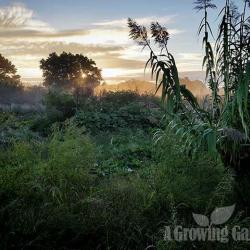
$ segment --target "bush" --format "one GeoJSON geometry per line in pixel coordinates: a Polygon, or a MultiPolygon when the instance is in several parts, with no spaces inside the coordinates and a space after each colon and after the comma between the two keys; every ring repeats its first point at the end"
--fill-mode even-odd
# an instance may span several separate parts
{"type": "Polygon", "coordinates": [[[142,130],[138,129],[120,129],[119,132],[114,133],[110,133],[104,132],[99,134],[93,138],[96,142],[97,146],[97,155],[96,155],[98,171],[103,175],[107,175],[109,176],[115,174],[126,175],[132,172],[137,171],[142,168],[145,168],[151,164],[156,160],[153,155],[152,140],[148,134],[142,130]]]}
{"type": "Polygon", "coordinates": [[[40,144],[19,142],[0,154],[0,196],[1,206],[0,210],[1,230],[0,237],[1,249],[20,249],[24,247],[39,248],[43,245],[43,240],[46,239],[47,243],[53,245],[53,241],[59,241],[58,237],[63,238],[62,233],[66,235],[68,230],[76,224],[71,221],[77,219],[73,207],[82,202],[90,191],[93,184],[94,178],[88,173],[93,165],[94,148],[89,141],[82,133],[82,131],[71,126],[62,133],[62,130],[55,129],[50,139],[45,143],[40,144]]]}
{"type": "Polygon", "coordinates": [[[53,124],[59,122],[63,122],[74,115],[76,110],[76,105],[72,94],[69,93],[59,89],[53,88],[51,88],[47,94],[45,96],[43,101],[46,107],[46,113],[39,116],[35,118],[31,127],[32,130],[39,133],[44,136],[48,136],[51,132],[51,128],[53,124]]]}
{"type": "MultiPolygon", "coordinates": [[[[50,130],[46,137],[39,137],[28,130],[32,120],[30,116],[23,117],[5,113],[0,116],[1,124],[1,136],[8,139],[8,143],[0,150],[0,249],[56,249],[60,250],[81,249],[144,249],[153,247],[160,250],[167,249],[224,249],[237,249],[239,243],[222,245],[215,242],[178,242],[168,243],[163,240],[164,227],[179,225],[186,227],[196,226],[192,216],[192,212],[209,215],[214,208],[235,204],[232,178],[223,168],[219,159],[213,159],[200,149],[192,158],[183,152],[180,138],[167,130],[158,130],[161,140],[152,141],[152,132],[159,124],[146,123],[147,115],[155,112],[153,118],[161,117],[161,109],[157,109],[145,107],[146,100],[136,95],[144,101],[138,102],[127,102],[125,97],[126,106],[121,103],[114,106],[112,102],[96,97],[88,98],[81,110],[85,115],[87,111],[96,119],[92,121],[84,120],[84,123],[91,133],[88,138],[84,127],[75,124],[77,117],[54,125],[60,118],[54,119],[57,113],[47,114],[49,124],[44,127],[50,130]],[[109,126],[114,120],[108,120],[103,127],[104,118],[96,125],[97,118],[100,114],[109,116],[114,113],[119,115],[114,127],[109,126]],[[142,110],[146,109],[147,113],[143,114],[142,110]]],[[[250,225],[240,219],[247,217],[240,214],[234,217],[234,225],[243,224],[250,225]]],[[[249,247],[244,243],[243,248],[249,247]]],[[[62,113],[55,108],[55,112],[62,113]]]]}
{"type": "Polygon", "coordinates": [[[74,121],[80,126],[84,126],[94,134],[100,131],[114,131],[118,130],[122,128],[137,128],[146,129],[158,127],[160,126],[160,121],[163,113],[161,109],[157,100],[152,97],[148,96],[141,96],[133,92],[110,92],[104,94],[98,98],[89,99],[81,109],[74,118],[74,121]]]}
{"type": "MultiPolygon", "coordinates": [[[[189,162],[183,154],[180,158],[179,145],[179,139],[169,133],[154,149],[141,131],[133,132],[134,138],[125,131],[123,135],[113,135],[112,144],[102,151],[101,157],[98,149],[96,151],[82,129],[78,129],[70,124],[66,124],[62,129],[55,128],[51,136],[43,143],[31,142],[19,142],[0,154],[0,191],[1,249],[92,249],[144,249],[152,245],[159,249],[187,249],[195,247],[201,249],[206,249],[206,243],[200,243],[192,242],[193,246],[186,242],[170,245],[163,241],[163,230],[165,225],[173,226],[177,223],[184,226],[193,226],[192,212],[202,213],[231,202],[231,180],[223,171],[220,163],[201,155],[189,162]],[[95,159],[104,159],[104,167],[109,158],[113,160],[110,169],[115,168],[114,163],[123,166],[138,157],[139,161],[149,152],[150,158],[146,155],[145,161],[140,163],[140,168],[136,167],[125,175],[118,172],[114,175],[98,176],[98,167],[95,163],[95,159]],[[152,157],[153,152],[156,157],[152,157]]],[[[110,139],[103,137],[94,138],[99,145],[110,139]]],[[[218,247],[213,243],[213,247],[218,247]]]]}
{"type": "Polygon", "coordinates": [[[48,111],[52,110],[56,110],[61,112],[62,113],[62,117],[65,119],[73,116],[75,112],[76,106],[73,96],[73,95],[67,92],[57,89],[50,89],[48,93],[45,95],[44,102],[48,111]]]}
{"type": "MultiPolygon", "coordinates": [[[[131,103],[132,102],[138,102],[144,100],[145,101],[147,97],[145,96],[141,96],[137,93],[133,91],[118,91],[116,92],[103,92],[100,96],[100,101],[104,107],[107,106],[109,106],[108,110],[109,109],[113,107],[115,109],[115,108],[125,106],[131,103]],[[110,107],[111,105],[112,107],[110,107]]],[[[149,97],[148,98],[149,100],[149,97]]]]}
{"type": "MultiPolygon", "coordinates": [[[[220,158],[212,158],[209,154],[202,151],[198,151],[196,156],[191,158],[192,157],[182,152],[182,142],[180,138],[168,130],[166,130],[161,140],[158,142],[156,152],[156,157],[159,163],[156,172],[158,172],[156,183],[161,183],[160,185],[165,188],[158,193],[164,194],[164,190],[173,196],[176,203],[182,203],[193,209],[204,209],[208,204],[218,185],[224,177],[229,181],[228,185],[231,185],[230,175],[226,173],[220,158]],[[171,179],[165,177],[171,175],[171,179]]],[[[221,201],[221,198],[215,202],[221,201]]],[[[231,189],[227,191],[230,193],[231,189]]]]}
{"type": "Polygon", "coordinates": [[[30,114],[22,115],[18,115],[14,113],[2,112],[0,112],[0,147],[5,147],[15,141],[26,141],[35,140],[40,141],[41,138],[35,133],[33,132],[29,129],[32,124],[33,124],[34,114],[28,113],[30,114]]]}

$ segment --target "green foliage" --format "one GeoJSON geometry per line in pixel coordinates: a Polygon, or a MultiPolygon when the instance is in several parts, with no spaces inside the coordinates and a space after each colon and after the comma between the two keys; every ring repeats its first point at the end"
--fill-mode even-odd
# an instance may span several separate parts
{"type": "Polygon", "coordinates": [[[157,100],[152,97],[148,96],[141,96],[137,93],[132,91],[120,91],[116,92],[106,92],[102,93],[99,99],[100,102],[102,107],[110,110],[111,109],[115,110],[117,106],[118,107],[122,107],[127,105],[132,102],[139,102],[144,100],[146,102],[157,102],[157,100]]]}
{"type": "Polygon", "coordinates": [[[69,93],[65,91],[59,89],[53,88],[51,88],[47,94],[46,94],[44,99],[44,103],[48,111],[52,110],[56,110],[62,113],[63,118],[68,118],[74,115],[76,106],[73,96],[69,93]]]}
{"type": "Polygon", "coordinates": [[[13,88],[13,89],[21,87],[20,76],[16,74],[17,72],[17,70],[15,66],[7,59],[0,54],[0,85],[1,89],[8,88],[13,88]]]}
{"type": "MultiPolygon", "coordinates": [[[[191,158],[187,155],[184,154],[180,157],[181,152],[186,145],[183,145],[183,139],[177,135],[177,137],[170,129],[163,132],[162,139],[157,142],[156,158],[159,159],[159,165],[156,171],[158,180],[154,181],[156,185],[160,184],[164,190],[159,190],[159,194],[166,196],[170,196],[171,194],[173,200],[176,204],[181,203],[186,206],[195,209],[206,209],[210,204],[211,194],[215,192],[218,184],[223,178],[227,178],[230,187],[230,175],[225,174],[223,166],[220,160],[215,160],[206,153],[204,153],[204,149],[200,148],[196,158],[191,158]],[[171,179],[165,177],[171,175],[171,179]]],[[[230,195],[231,190],[229,190],[223,194],[226,195],[230,195]]],[[[216,200],[215,202],[220,202],[220,200],[216,200]]]]}
{"type": "Polygon", "coordinates": [[[63,52],[62,54],[58,55],[55,53],[50,54],[47,59],[42,59],[40,63],[40,67],[43,71],[44,81],[44,86],[52,86],[54,85],[58,87],[70,88],[82,85],[86,85],[94,87],[99,84],[102,78],[100,69],[97,68],[95,62],[87,57],[80,54],[75,54],[63,52]]]}
{"type": "Polygon", "coordinates": [[[48,136],[52,131],[53,124],[59,123],[64,121],[65,120],[61,112],[55,109],[51,110],[49,110],[46,114],[42,114],[34,118],[33,122],[30,127],[33,132],[38,133],[42,136],[48,136]]]}
{"type": "Polygon", "coordinates": [[[102,132],[95,136],[94,139],[97,145],[97,156],[96,154],[97,163],[96,164],[97,170],[101,175],[108,176],[115,174],[127,175],[139,169],[145,168],[151,164],[155,161],[154,156],[154,151],[152,147],[152,140],[144,130],[138,129],[131,129],[121,129],[114,133],[106,132],[102,132]]]}
{"type": "Polygon", "coordinates": [[[136,22],[129,18],[128,21],[128,25],[130,29],[130,37],[140,44],[144,46],[149,48],[150,52],[150,58],[146,63],[145,70],[149,64],[151,68],[151,74],[152,78],[155,74],[156,80],[156,93],[162,86],[162,101],[167,103],[167,108],[170,114],[171,113],[178,110],[182,104],[180,99],[183,98],[192,105],[196,105],[196,101],[189,90],[180,87],[180,82],[176,65],[175,60],[173,56],[168,50],[167,45],[168,47],[169,34],[165,28],[158,23],[151,23],[151,32],[152,38],[156,46],[158,46],[161,50],[159,56],[153,51],[149,37],[147,33],[147,29],[143,26],[138,25],[136,22]],[[162,54],[163,50],[165,50],[167,54],[162,54]]]}
{"type": "Polygon", "coordinates": [[[135,128],[148,129],[160,126],[160,121],[163,114],[159,105],[156,100],[152,97],[148,96],[140,96],[135,93],[131,92],[118,92],[114,93],[110,92],[105,94],[101,96],[97,99],[95,98],[89,99],[81,109],[83,111],[79,111],[74,118],[74,121],[80,126],[84,126],[93,133],[100,131],[113,131],[118,130],[122,128],[135,128]]]}
{"type": "Polygon", "coordinates": [[[0,112],[0,148],[5,147],[12,143],[12,142],[23,141],[37,140],[40,141],[41,139],[38,135],[30,130],[30,128],[34,122],[33,119],[35,119],[35,115],[30,113],[25,115],[18,115],[14,113],[2,112],[0,112]]]}
{"type": "Polygon", "coordinates": [[[248,1],[243,1],[242,13],[238,13],[238,9],[231,0],[226,0],[225,6],[221,11],[219,16],[222,16],[222,20],[219,26],[219,32],[216,41],[215,46],[213,47],[209,36],[213,34],[209,23],[208,14],[209,9],[215,9],[216,7],[212,0],[199,0],[195,2],[195,8],[199,11],[203,11],[204,15],[199,27],[198,34],[204,32],[203,45],[205,52],[203,63],[206,69],[206,76],[207,82],[211,91],[211,107],[201,107],[195,97],[186,89],[180,86],[178,72],[174,58],[168,49],[169,36],[167,29],[156,23],[151,23],[151,35],[152,39],[150,39],[146,28],[139,25],[131,19],[128,20],[128,25],[130,29],[130,37],[137,42],[150,50],[150,57],[145,66],[151,66],[151,75],[156,77],[156,84],[157,92],[162,86],[162,101],[166,103],[167,119],[170,128],[183,138],[188,153],[192,149],[195,153],[202,147],[214,156],[219,154],[223,157],[232,155],[233,161],[225,160],[226,167],[230,166],[239,174],[242,172],[246,173],[248,168],[243,162],[250,157],[249,152],[241,159],[243,152],[239,152],[244,144],[249,146],[249,130],[250,120],[249,112],[250,108],[249,96],[250,76],[249,38],[250,34],[249,19],[247,8],[248,1]],[[233,137],[224,131],[233,131],[237,130],[243,140],[231,140],[233,137]],[[223,85],[225,97],[221,97],[219,91],[219,85],[223,85]],[[156,53],[152,48],[153,43],[160,48],[160,53],[156,53]],[[227,147],[227,141],[233,143],[235,147],[227,147]],[[236,148],[240,150],[231,150],[236,148]]]}
{"type": "MultiPolygon", "coordinates": [[[[158,100],[151,96],[141,96],[133,92],[104,93],[102,96],[85,98],[77,106],[77,112],[74,116],[76,105],[70,93],[51,91],[46,97],[46,111],[44,115],[28,114],[0,113],[0,249],[6,250],[13,249],[56,249],[60,250],[83,249],[203,249],[227,249],[248,248],[248,243],[235,242],[222,245],[216,242],[176,242],[168,243],[164,241],[164,227],[179,225],[186,227],[197,226],[192,217],[192,212],[209,215],[215,208],[234,203],[242,198],[234,195],[235,181],[229,172],[225,171],[220,160],[212,157],[206,152],[208,148],[212,150],[217,143],[215,133],[223,133],[228,139],[242,141],[246,137],[237,130],[228,129],[220,130],[212,130],[210,125],[204,118],[204,123],[197,124],[197,117],[190,117],[191,125],[181,116],[167,116],[162,119],[164,113],[158,100]],[[163,126],[167,118],[171,120],[167,128],[163,126]],[[182,153],[196,151],[195,155],[182,153]],[[200,141],[204,134],[204,142],[200,141]],[[186,127],[181,125],[186,121],[186,127]]],[[[231,224],[249,226],[248,215],[240,206],[231,224]]],[[[247,191],[243,195],[247,203],[247,191]]],[[[190,94],[180,87],[182,93],[190,94]]],[[[158,42],[162,37],[157,37],[158,42]]],[[[160,29],[159,25],[154,28],[160,29]]]]}
{"type": "Polygon", "coordinates": [[[88,174],[89,170],[93,165],[93,158],[94,154],[93,147],[87,138],[83,135],[81,130],[69,126],[63,133],[56,128],[48,142],[40,144],[35,142],[31,143],[20,142],[15,144],[1,153],[0,158],[0,183],[1,191],[0,195],[1,205],[0,220],[1,218],[1,249],[21,248],[30,244],[34,247],[42,246],[42,239],[51,233],[51,241],[56,240],[56,234],[66,233],[70,220],[70,215],[72,220],[74,219],[74,212],[69,212],[73,209],[72,204],[78,202],[80,197],[84,197],[91,187],[92,177],[88,174]]]}
{"type": "MultiPolygon", "coordinates": [[[[154,159],[148,155],[153,149],[150,140],[142,131],[124,131],[112,136],[112,144],[103,149],[99,149],[101,145],[105,146],[105,141],[110,141],[104,133],[92,138],[97,144],[96,150],[89,139],[84,135],[84,131],[68,123],[62,129],[54,128],[53,132],[49,138],[42,142],[35,141],[15,143],[0,153],[0,193],[1,249],[18,249],[22,248],[39,249],[106,249],[144,249],[152,245],[162,245],[167,247],[166,243],[161,243],[163,238],[162,231],[165,225],[174,225],[174,218],[185,226],[190,225],[192,211],[203,211],[212,209],[218,204],[223,205],[230,200],[230,179],[224,174],[220,163],[214,161],[207,156],[202,156],[191,161],[179,155],[180,140],[172,134],[168,134],[155,149],[157,153],[154,159]],[[117,171],[114,176],[115,168],[122,168],[128,164],[132,158],[142,160],[139,167],[132,162],[133,171],[121,172],[117,171]],[[99,175],[100,165],[102,164],[104,175],[99,175]],[[108,163],[108,158],[113,159],[113,165],[108,163]],[[114,168],[113,173],[107,171],[109,164],[110,169],[114,168]],[[168,148],[167,154],[164,148],[168,148]],[[134,155],[131,159],[129,154],[134,155]]],[[[193,243],[202,250],[207,244],[201,245],[193,243]]],[[[184,249],[189,243],[180,244],[184,249]]]]}
{"type": "Polygon", "coordinates": [[[59,122],[63,122],[74,115],[76,111],[76,104],[74,98],[72,94],[68,92],[58,88],[50,88],[48,92],[45,96],[43,101],[45,105],[46,109],[46,113],[39,116],[35,119],[31,127],[32,130],[40,133],[44,135],[48,135],[51,131],[51,128],[54,123],[59,122]]]}
{"type": "MultiPolygon", "coordinates": [[[[235,249],[238,245],[227,244],[226,247],[216,243],[198,242],[184,242],[167,244],[163,239],[164,226],[168,225],[173,227],[177,224],[187,227],[195,226],[192,216],[192,212],[208,214],[216,207],[224,206],[235,202],[233,189],[234,181],[230,174],[224,171],[221,162],[210,157],[201,146],[195,157],[191,158],[183,153],[183,142],[178,133],[174,133],[170,130],[159,130],[159,124],[162,114],[158,101],[151,97],[142,96],[130,93],[107,93],[98,98],[90,97],[80,106],[81,112],[113,114],[117,110],[129,111],[124,118],[127,126],[110,128],[109,124],[104,131],[91,126],[76,126],[75,117],[59,124],[50,125],[50,133],[45,137],[38,136],[28,129],[35,118],[35,114],[23,116],[15,114],[2,113],[0,117],[2,131],[12,131],[3,135],[8,142],[0,150],[0,249],[58,249],[62,250],[79,249],[145,249],[153,246],[157,249],[206,249],[211,246],[215,249],[235,249]],[[135,121],[131,122],[125,117],[131,115],[136,108],[147,108],[148,112],[159,122],[134,126],[135,121]],[[154,145],[152,135],[157,127],[161,139],[154,145]],[[91,131],[90,137],[85,136],[87,131],[91,131]]],[[[239,213],[231,223],[249,225],[241,219],[247,216],[240,208],[239,213]]],[[[147,116],[140,113],[139,123],[147,116]]],[[[243,247],[248,248],[244,242],[243,247]]]]}

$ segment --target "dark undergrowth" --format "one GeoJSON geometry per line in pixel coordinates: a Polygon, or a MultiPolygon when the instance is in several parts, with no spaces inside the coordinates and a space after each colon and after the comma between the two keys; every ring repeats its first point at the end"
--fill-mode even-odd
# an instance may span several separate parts
{"type": "MultiPolygon", "coordinates": [[[[58,249],[62,250],[79,249],[247,249],[249,245],[233,241],[229,238],[229,243],[186,241],[179,242],[173,241],[167,243],[164,239],[164,230],[166,226],[174,227],[178,225],[185,227],[198,227],[192,217],[192,213],[209,215],[217,207],[228,206],[238,202],[233,191],[233,179],[230,173],[225,170],[220,159],[212,158],[202,151],[194,157],[183,154],[180,138],[164,128],[163,111],[158,100],[149,96],[140,96],[133,92],[105,93],[100,97],[91,97],[84,101],[77,108],[68,96],[60,96],[58,103],[47,100],[47,111],[43,114],[35,114],[1,113],[0,118],[1,123],[0,144],[0,249],[58,249]],[[156,131],[161,131],[164,135],[158,143],[152,138],[156,131]],[[72,109],[65,110],[61,104],[64,99],[72,105],[72,109]]],[[[228,224],[228,228],[234,225],[249,225],[243,209],[238,208],[228,224]]]]}

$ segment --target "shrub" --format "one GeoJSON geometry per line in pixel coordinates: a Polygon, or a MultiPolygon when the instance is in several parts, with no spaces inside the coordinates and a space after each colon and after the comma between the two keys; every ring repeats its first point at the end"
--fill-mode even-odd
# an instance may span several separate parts
{"type": "Polygon", "coordinates": [[[18,115],[14,113],[4,112],[0,112],[0,147],[5,147],[12,143],[14,141],[25,141],[36,140],[40,141],[41,138],[35,133],[29,130],[30,127],[33,123],[34,114],[30,113],[25,115],[18,115]]]}
{"type": "Polygon", "coordinates": [[[127,175],[142,168],[145,168],[151,164],[156,160],[153,155],[152,141],[150,136],[142,130],[138,129],[121,129],[115,133],[102,132],[97,135],[93,137],[97,145],[97,153],[96,157],[97,161],[97,169],[101,174],[109,176],[115,174],[123,175],[127,175]]]}
{"type": "Polygon", "coordinates": [[[69,229],[79,223],[70,220],[77,220],[73,206],[85,199],[90,191],[94,180],[89,172],[93,164],[93,147],[87,138],[83,135],[82,131],[71,126],[63,132],[61,130],[55,129],[52,135],[47,142],[43,144],[19,142],[10,147],[0,154],[0,184],[1,190],[0,194],[1,206],[0,212],[1,228],[1,249],[18,249],[29,246],[40,249],[45,238],[49,245],[59,240],[69,229]]]}
{"type": "Polygon", "coordinates": [[[45,95],[44,100],[43,100],[46,107],[46,113],[42,114],[35,118],[31,127],[32,130],[38,132],[43,136],[47,136],[51,133],[51,129],[53,124],[59,122],[63,122],[74,115],[76,110],[76,105],[72,94],[70,93],[57,88],[51,88],[47,94],[45,95]]]}
{"type": "Polygon", "coordinates": [[[74,115],[76,106],[74,99],[72,94],[69,93],[59,89],[54,88],[51,88],[47,94],[46,96],[45,94],[44,102],[46,106],[47,110],[49,110],[54,109],[61,112],[64,119],[68,118],[74,115]]]}
{"type": "Polygon", "coordinates": [[[103,95],[98,98],[91,99],[81,109],[74,118],[74,120],[79,126],[84,126],[93,133],[95,133],[98,131],[115,131],[121,128],[138,128],[147,129],[157,127],[159,127],[162,114],[159,104],[156,99],[148,96],[141,96],[135,93],[131,92],[117,92],[113,93],[111,92],[103,95]]]}
{"type": "MultiPolygon", "coordinates": [[[[220,162],[215,162],[205,155],[201,155],[189,162],[185,156],[179,154],[180,140],[170,133],[164,137],[154,149],[143,131],[130,132],[132,136],[127,131],[119,132],[120,135],[111,135],[107,139],[104,133],[102,138],[93,138],[100,144],[102,139],[104,143],[113,137],[112,144],[102,151],[103,155],[99,156],[99,147],[96,151],[92,144],[84,134],[84,130],[77,128],[71,124],[66,124],[61,129],[57,127],[53,129],[53,133],[43,142],[19,142],[1,152],[0,157],[0,219],[1,223],[0,242],[1,249],[84,249],[144,249],[153,245],[159,249],[169,249],[170,245],[163,241],[163,230],[165,225],[174,226],[176,222],[184,226],[189,226],[194,224],[191,217],[193,212],[205,213],[216,206],[222,206],[231,201],[230,178],[224,174],[220,162]],[[153,149],[157,158],[149,159],[147,154],[145,160],[141,165],[125,175],[118,172],[114,175],[97,176],[98,168],[94,167],[95,159],[113,160],[112,169],[115,163],[122,166],[137,158],[141,161],[147,153],[152,154],[153,149]]],[[[186,249],[194,247],[201,249],[207,249],[206,243],[192,242],[193,246],[186,242],[173,245],[171,249],[186,249]]]]}

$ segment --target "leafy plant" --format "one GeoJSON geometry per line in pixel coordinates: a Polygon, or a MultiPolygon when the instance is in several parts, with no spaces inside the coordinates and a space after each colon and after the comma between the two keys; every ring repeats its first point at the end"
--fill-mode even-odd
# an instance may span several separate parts
{"type": "Polygon", "coordinates": [[[132,174],[137,171],[151,165],[154,162],[153,155],[152,141],[151,134],[149,134],[143,130],[138,128],[120,128],[119,130],[113,133],[107,132],[98,132],[100,133],[93,138],[97,143],[97,153],[96,157],[98,170],[104,175],[110,176],[114,174],[132,174]]]}
{"type": "MultiPolygon", "coordinates": [[[[166,225],[174,225],[173,216],[184,223],[182,225],[188,225],[193,211],[201,212],[209,201],[224,175],[221,165],[214,162],[203,155],[191,162],[187,161],[187,157],[180,157],[177,149],[181,143],[176,136],[169,136],[166,142],[160,141],[169,147],[168,152],[157,150],[157,161],[152,161],[150,154],[152,147],[150,136],[142,131],[124,131],[112,136],[112,145],[104,145],[105,149],[100,157],[91,140],[84,134],[84,130],[68,123],[60,129],[55,126],[51,135],[41,142],[35,140],[27,142],[20,141],[0,152],[0,220],[1,224],[0,233],[0,249],[20,249],[24,248],[35,249],[104,249],[110,248],[117,249],[142,249],[157,244],[157,240],[163,238],[160,230],[166,225]],[[107,164],[112,163],[110,167],[115,172],[117,168],[130,164],[134,171],[126,174],[117,171],[115,175],[97,175],[98,167],[96,163],[97,159],[107,171],[107,164]],[[140,166],[131,165],[142,161],[140,166]],[[195,183],[190,188],[191,181],[195,183]]],[[[96,145],[100,147],[101,143],[95,138],[96,145]]],[[[184,250],[189,243],[183,243],[184,250]]],[[[212,208],[217,203],[213,201],[212,208]]]]}
{"type": "Polygon", "coordinates": [[[64,119],[68,118],[74,115],[76,107],[76,104],[72,94],[70,94],[70,93],[58,88],[50,88],[48,93],[45,95],[44,99],[44,103],[48,111],[55,109],[61,112],[64,119]]]}
{"type": "Polygon", "coordinates": [[[10,61],[1,54],[0,55],[0,84],[1,92],[6,89],[7,90],[12,91],[16,89],[20,89],[22,88],[22,84],[20,80],[20,76],[18,75],[17,74],[17,70],[15,66],[16,65],[13,65],[11,61],[10,61]]]}
{"type": "MultiPolygon", "coordinates": [[[[136,21],[128,18],[128,25],[130,29],[130,37],[145,48],[146,46],[150,51],[150,57],[145,66],[151,66],[151,75],[156,77],[157,92],[162,86],[162,100],[166,105],[168,127],[175,131],[185,141],[184,145],[185,151],[191,152],[199,152],[202,147],[216,157],[219,153],[222,157],[226,167],[232,167],[238,175],[242,175],[249,174],[249,169],[246,164],[246,159],[250,159],[249,136],[249,113],[250,107],[249,96],[250,74],[250,31],[249,33],[250,25],[248,13],[249,1],[244,0],[241,14],[231,0],[226,0],[225,5],[219,15],[223,18],[219,25],[219,32],[214,47],[209,38],[214,36],[208,20],[209,9],[215,9],[216,7],[212,0],[197,0],[195,3],[195,9],[204,12],[204,16],[200,24],[198,34],[204,33],[203,42],[205,53],[203,61],[203,65],[206,70],[206,78],[208,85],[211,90],[211,104],[207,107],[201,107],[194,96],[184,86],[180,86],[178,71],[174,57],[168,49],[169,35],[168,30],[156,22],[151,24],[150,30],[151,34],[151,39],[145,26],[138,25],[136,21]],[[224,96],[219,96],[219,88],[221,85],[224,90],[224,96]],[[155,52],[152,45],[154,43],[160,50],[159,54],[155,52]],[[241,159],[244,151],[243,160],[241,159]]],[[[156,136],[158,141],[162,134],[159,132],[156,136]]]]}
{"type": "Polygon", "coordinates": [[[160,127],[160,123],[161,117],[163,113],[159,105],[155,99],[149,96],[141,96],[135,93],[131,92],[127,92],[123,91],[125,92],[107,93],[97,98],[93,98],[89,99],[73,119],[79,126],[85,126],[93,135],[99,131],[115,131],[124,128],[134,128],[149,129],[153,128],[160,127]]]}

